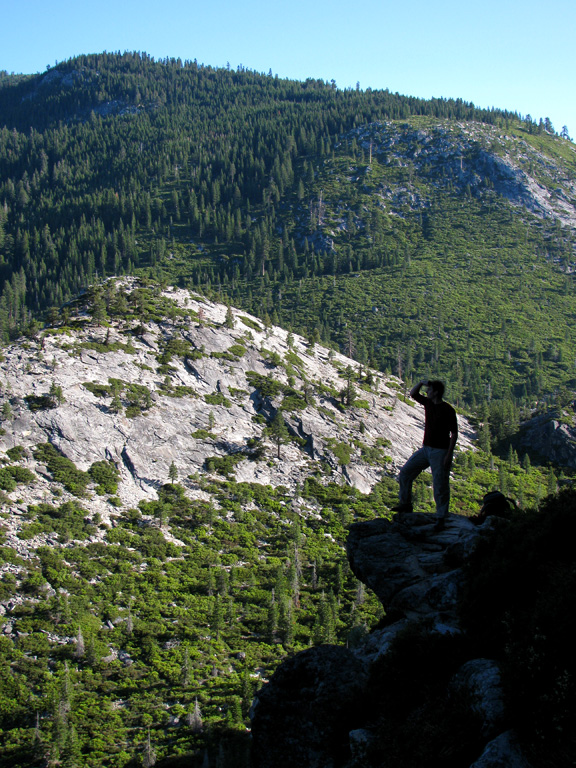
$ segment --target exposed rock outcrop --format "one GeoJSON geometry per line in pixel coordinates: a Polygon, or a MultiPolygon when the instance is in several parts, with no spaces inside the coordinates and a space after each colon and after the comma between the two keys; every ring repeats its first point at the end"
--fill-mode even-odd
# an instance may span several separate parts
{"type": "MultiPolygon", "coordinates": [[[[398,380],[373,372],[373,384],[361,391],[362,407],[342,407],[338,394],[346,382],[343,373],[348,366],[359,367],[353,360],[294,335],[288,344],[288,333],[279,327],[263,328],[258,318],[231,308],[233,321],[226,325],[226,307],[180,289],[167,290],[163,297],[173,305],[173,318],[147,322],[135,334],[126,320],[97,325],[86,313],[75,318],[75,327],[46,329],[41,338],[21,340],[5,348],[0,363],[0,404],[10,415],[3,419],[0,451],[20,446],[27,451],[27,466],[39,477],[35,485],[17,490],[21,510],[45,499],[51,478],[33,456],[34,447],[48,441],[81,470],[87,471],[92,463],[106,459],[114,462],[121,475],[117,494],[123,506],[134,507],[143,499],[154,499],[159,488],[168,481],[170,466],[176,466],[179,482],[193,498],[205,498],[194,478],[207,471],[207,460],[235,455],[239,460],[231,470],[237,481],[284,486],[294,491],[319,468],[333,481],[348,483],[366,494],[382,476],[401,466],[422,438],[423,413],[398,398],[398,380]],[[298,439],[281,446],[281,460],[267,438],[266,427],[281,406],[289,433],[298,439]],[[250,372],[275,383],[277,395],[265,395],[248,381],[250,372]],[[336,457],[335,446],[341,442],[354,447],[350,462],[345,465],[336,457]],[[171,340],[185,350],[172,356],[169,366],[160,362],[162,352],[171,340]],[[146,403],[129,411],[131,386],[139,388],[146,403]],[[121,403],[113,408],[110,381],[121,382],[121,403]],[[48,407],[29,407],[36,402],[45,402],[51,387],[62,395],[48,407]],[[297,406],[285,406],[282,390],[290,386],[297,406]],[[379,458],[367,461],[360,444],[379,458]]],[[[24,556],[44,541],[18,539],[22,521],[16,510],[9,522],[8,543],[24,556]]],[[[115,510],[101,497],[95,496],[90,506],[108,524],[115,510]]],[[[473,432],[462,418],[460,448],[470,447],[473,432]]],[[[119,284],[128,293],[139,285],[128,278],[119,284]]]]}
{"type": "MultiPolygon", "coordinates": [[[[467,647],[460,623],[458,609],[465,583],[463,566],[483,535],[499,522],[491,519],[479,528],[466,518],[451,514],[443,531],[435,531],[435,515],[409,514],[392,521],[382,519],[352,525],[347,544],[349,563],[356,576],[374,590],[387,611],[386,626],[372,632],[361,645],[352,649],[322,646],[308,650],[283,663],[267,685],[258,693],[253,716],[253,763],[256,768],[297,766],[315,768],[375,768],[381,765],[378,755],[385,751],[386,714],[395,704],[385,699],[393,694],[382,686],[382,669],[386,667],[390,653],[401,654],[403,641],[416,633],[427,642],[441,644],[446,641],[467,647]]],[[[459,659],[460,649],[448,665],[439,702],[466,719],[468,731],[457,748],[462,750],[459,765],[475,768],[530,767],[517,742],[506,713],[498,663],[488,658],[459,659]]],[[[421,716],[417,708],[409,717],[421,716]]],[[[430,755],[430,765],[440,764],[430,755]]]]}
{"type": "Polygon", "coordinates": [[[416,620],[431,618],[445,626],[457,628],[456,614],[462,579],[461,566],[477,540],[479,530],[469,519],[455,515],[449,516],[446,528],[440,532],[434,531],[435,517],[430,515],[413,513],[402,516],[399,521],[377,520],[351,526],[347,545],[349,562],[355,575],[375,592],[388,613],[416,620]]]}
{"type": "Polygon", "coordinates": [[[538,455],[547,461],[555,465],[576,468],[576,428],[571,424],[563,420],[560,413],[550,412],[535,417],[523,424],[518,436],[518,444],[522,448],[538,455]]]}
{"type": "MultiPolygon", "coordinates": [[[[410,163],[416,170],[435,184],[454,184],[475,194],[482,194],[483,190],[490,189],[508,199],[511,203],[539,216],[559,219],[564,226],[576,227],[576,208],[574,204],[575,183],[563,172],[561,163],[526,142],[505,134],[499,128],[469,123],[442,125],[429,129],[378,122],[357,127],[351,133],[367,152],[380,153],[380,159],[401,166],[410,163]]],[[[382,196],[391,206],[408,205],[414,210],[425,210],[430,204],[428,200],[419,196],[414,188],[397,187],[382,189],[382,196]]]]}

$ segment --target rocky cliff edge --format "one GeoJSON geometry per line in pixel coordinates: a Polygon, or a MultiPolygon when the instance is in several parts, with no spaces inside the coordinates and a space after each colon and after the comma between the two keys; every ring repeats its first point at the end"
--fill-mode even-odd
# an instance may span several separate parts
{"type": "Polygon", "coordinates": [[[394,765],[450,765],[474,768],[528,768],[529,764],[519,749],[505,709],[498,664],[490,659],[469,657],[469,646],[460,625],[458,608],[465,588],[464,565],[479,542],[499,522],[493,518],[480,527],[462,516],[451,515],[443,532],[434,530],[434,516],[414,513],[392,521],[380,519],[351,525],[346,548],[353,573],[376,593],[387,612],[383,625],[360,640],[351,639],[349,647],[319,646],[307,650],[286,661],[260,692],[253,708],[253,764],[255,768],[285,768],[296,766],[312,768],[367,768],[394,765]],[[403,763],[398,754],[410,755],[411,762],[403,763]],[[397,745],[402,738],[410,739],[412,744],[397,745]]]}

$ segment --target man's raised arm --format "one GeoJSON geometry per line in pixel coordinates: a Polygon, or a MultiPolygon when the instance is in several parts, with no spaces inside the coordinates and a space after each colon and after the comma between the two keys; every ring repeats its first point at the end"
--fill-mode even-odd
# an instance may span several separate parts
{"type": "Polygon", "coordinates": [[[417,399],[417,397],[420,393],[420,389],[424,386],[428,386],[428,382],[427,380],[423,380],[414,385],[410,392],[410,397],[413,399],[417,399]]]}

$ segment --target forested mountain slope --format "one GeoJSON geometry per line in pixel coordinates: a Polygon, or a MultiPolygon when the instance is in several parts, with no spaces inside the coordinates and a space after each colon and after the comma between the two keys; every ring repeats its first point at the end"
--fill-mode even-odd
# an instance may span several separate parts
{"type": "MultiPolygon", "coordinates": [[[[524,509],[566,480],[510,447],[503,461],[488,450],[513,435],[521,416],[554,401],[572,419],[575,345],[574,220],[576,164],[573,145],[542,122],[457,101],[409,99],[386,91],[342,91],[324,81],[293,82],[244,70],[232,71],[134,54],[74,58],[39,76],[0,77],[0,322],[3,341],[0,487],[2,491],[0,710],[4,742],[1,765],[61,764],[120,767],[184,753],[189,765],[246,766],[248,710],[255,689],[286,655],[318,642],[359,642],[383,611],[349,572],[343,550],[348,523],[387,515],[396,497],[395,469],[421,437],[421,414],[404,395],[412,376],[439,375],[448,381],[448,397],[462,411],[476,406],[483,418],[479,452],[459,451],[454,467],[453,510],[472,515],[484,491],[498,486],[524,509]]],[[[421,477],[414,492],[418,511],[433,511],[428,478],[421,477]]]]}
{"type": "MultiPolygon", "coordinates": [[[[81,766],[128,766],[158,758],[187,754],[187,765],[247,766],[249,711],[254,692],[286,656],[316,643],[359,643],[382,615],[381,605],[351,574],[343,549],[349,523],[388,516],[397,497],[396,468],[422,439],[422,412],[404,394],[404,385],[322,346],[196,294],[128,280],[112,281],[79,297],[44,329],[6,346],[0,364],[2,427],[0,431],[0,690],[1,766],[32,766],[46,761],[81,766]]],[[[477,512],[482,494],[498,485],[524,508],[556,489],[559,478],[511,452],[507,461],[471,450],[469,425],[461,418],[461,437],[454,467],[452,511],[468,516],[477,512]]],[[[434,511],[429,476],[421,476],[414,490],[418,512],[434,511]]]]}
{"type": "Polygon", "coordinates": [[[105,275],[141,272],[202,291],[347,352],[360,361],[407,378],[424,373],[445,377],[453,400],[480,408],[490,404],[494,435],[515,429],[521,408],[561,398],[566,387],[573,390],[576,298],[573,282],[576,160],[573,143],[554,134],[550,125],[501,110],[480,110],[460,100],[418,100],[383,91],[342,90],[321,81],[294,82],[243,70],[215,69],[177,60],[156,61],[142,54],[103,54],[72,59],[41,75],[0,80],[0,239],[2,295],[0,317],[5,339],[50,306],[61,306],[72,294],[105,275]]]}

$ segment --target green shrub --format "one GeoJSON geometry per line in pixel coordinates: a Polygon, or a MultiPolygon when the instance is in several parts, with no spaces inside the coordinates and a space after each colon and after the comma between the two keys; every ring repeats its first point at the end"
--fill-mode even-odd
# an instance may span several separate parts
{"type": "Polygon", "coordinates": [[[125,529],[123,528],[117,527],[108,530],[106,533],[106,541],[110,543],[117,543],[132,547],[134,547],[137,542],[137,537],[125,529]]]}
{"type": "Polygon", "coordinates": [[[133,544],[146,558],[154,557],[160,560],[165,560],[169,557],[177,557],[180,553],[178,547],[165,539],[162,533],[158,528],[149,527],[144,529],[138,541],[133,544]]]}
{"type": "Polygon", "coordinates": [[[192,387],[185,385],[178,385],[165,393],[167,396],[176,398],[189,397],[195,398],[199,396],[196,391],[192,387]]]}
{"type": "Polygon", "coordinates": [[[304,363],[300,357],[293,351],[289,350],[285,355],[285,360],[292,366],[300,369],[304,369],[304,363]]]}
{"type": "Polygon", "coordinates": [[[102,460],[93,463],[89,469],[88,473],[96,485],[96,492],[101,495],[108,494],[113,494],[117,491],[120,474],[115,465],[111,461],[102,460]]]}
{"type": "Polygon", "coordinates": [[[216,436],[212,433],[204,429],[199,429],[192,433],[193,438],[202,440],[209,439],[216,439],[216,436]]]}
{"type": "Polygon", "coordinates": [[[331,398],[339,398],[339,392],[336,388],[332,386],[322,382],[318,382],[316,385],[316,389],[319,395],[324,395],[331,398]]]}
{"type": "Polygon", "coordinates": [[[52,409],[57,406],[56,400],[49,394],[43,395],[26,395],[24,399],[30,410],[34,412],[42,410],[52,409]]]}
{"type": "Polygon", "coordinates": [[[28,452],[23,446],[19,445],[11,448],[5,452],[12,461],[19,461],[28,457],[28,452]]]}
{"type": "Polygon", "coordinates": [[[191,355],[194,350],[190,342],[180,338],[172,338],[167,342],[164,353],[170,356],[185,357],[191,355]]]}
{"type": "Polygon", "coordinates": [[[177,367],[163,363],[157,367],[157,373],[161,375],[168,376],[172,374],[177,372],[177,367]]]}
{"type": "Polygon", "coordinates": [[[303,495],[314,498],[324,506],[346,503],[357,496],[357,492],[353,487],[344,485],[337,485],[333,483],[326,485],[321,484],[313,477],[307,477],[304,483],[303,495]]]}
{"type": "Polygon", "coordinates": [[[269,365],[273,367],[277,367],[282,365],[282,359],[280,355],[276,351],[272,351],[262,348],[261,353],[265,362],[269,365]]]}
{"type": "Polygon", "coordinates": [[[147,386],[135,383],[131,383],[126,386],[125,395],[128,401],[129,406],[137,407],[143,410],[150,408],[152,405],[152,399],[150,390],[147,386]]]}
{"type": "Polygon", "coordinates": [[[83,386],[94,395],[97,397],[106,397],[110,396],[110,388],[108,385],[100,384],[93,382],[84,382],[83,386]]]}
{"type": "Polygon", "coordinates": [[[226,398],[221,392],[216,392],[204,396],[204,399],[207,404],[214,405],[223,405],[228,408],[232,405],[231,401],[226,398]]]}
{"type": "Polygon", "coordinates": [[[371,465],[382,465],[386,463],[390,460],[390,457],[386,456],[380,448],[376,446],[369,446],[363,445],[361,448],[361,458],[367,463],[371,465]]]}
{"type": "Polygon", "coordinates": [[[29,484],[33,483],[36,479],[35,474],[27,468],[16,465],[14,466],[10,466],[6,468],[6,471],[10,473],[14,480],[18,484],[29,484]]]}
{"type": "Polygon", "coordinates": [[[17,535],[19,539],[24,541],[29,540],[47,531],[46,526],[38,521],[28,524],[24,524],[21,528],[17,535]]]}
{"type": "Polygon", "coordinates": [[[51,443],[45,443],[38,446],[34,452],[34,456],[36,460],[45,464],[55,480],[63,485],[65,489],[77,496],[84,496],[86,493],[86,489],[91,479],[89,473],[78,470],[72,461],[63,456],[51,443]]]}
{"type": "Polygon", "coordinates": [[[223,359],[227,360],[231,362],[235,362],[239,360],[246,352],[246,347],[238,343],[236,343],[223,352],[212,352],[210,357],[217,359],[223,359]]]}
{"type": "Polygon", "coordinates": [[[9,492],[13,491],[16,487],[16,482],[14,478],[10,472],[5,467],[0,470],[0,490],[4,491],[9,492]]]}
{"type": "Polygon", "coordinates": [[[186,356],[185,360],[193,360],[191,361],[202,359],[205,355],[204,351],[202,350],[196,349],[192,349],[186,356]]]}
{"type": "Polygon", "coordinates": [[[236,453],[221,457],[217,456],[207,457],[205,460],[205,468],[211,472],[216,472],[228,478],[232,476],[235,465],[246,458],[246,455],[240,453],[236,453]]]}
{"type": "Polygon", "coordinates": [[[129,354],[136,354],[137,351],[131,343],[124,344],[120,342],[114,342],[106,344],[107,343],[92,341],[84,341],[86,342],[81,342],[76,346],[79,348],[92,350],[102,354],[105,353],[117,351],[123,351],[129,354]]]}
{"type": "Polygon", "coordinates": [[[28,506],[28,513],[29,517],[37,517],[36,522],[42,526],[43,531],[53,531],[59,534],[60,538],[65,541],[72,539],[85,539],[94,531],[94,527],[86,518],[87,510],[74,501],[68,501],[57,507],[44,503],[28,506]]]}
{"type": "Polygon", "coordinates": [[[275,397],[283,390],[283,385],[278,381],[272,377],[259,374],[253,371],[246,372],[246,377],[249,384],[260,392],[263,397],[275,397]]]}
{"type": "Polygon", "coordinates": [[[263,331],[262,327],[256,322],[248,317],[242,316],[238,316],[238,318],[243,324],[252,329],[258,331],[263,331]]]}
{"type": "Polygon", "coordinates": [[[353,450],[349,444],[341,441],[337,441],[333,438],[326,441],[331,450],[338,460],[340,465],[344,466],[349,464],[350,462],[353,450]]]}
{"type": "Polygon", "coordinates": [[[297,410],[303,410],[308,406],[304,395],[290,387],[284,387],[284,397],[282,401],[281,407],[284,412],[291,412],[297,410]]]}

